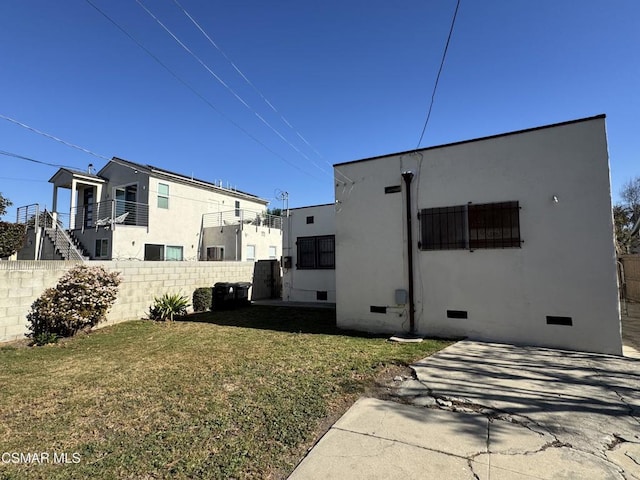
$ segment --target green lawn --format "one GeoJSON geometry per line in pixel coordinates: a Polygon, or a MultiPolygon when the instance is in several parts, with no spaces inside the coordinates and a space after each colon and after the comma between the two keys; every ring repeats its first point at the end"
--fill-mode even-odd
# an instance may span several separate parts
{"type": "Polygon", "coordinates": [[[113,478],[149,479],[162,478],[285,478],[321,432],[323,425],[344,411],[387,365],[406,364],[444,348],[448,342],[428,341],[418,344],[395,344],[379,338],[349,335],[336,329],[333,310],[254,306],[241,310],[191,315],[187,320],[164,324],[147,321],[127,322],[51,346],[29,348],[8,346],[0,347],[0,450],[0,479],[113,478]],[[12,463],[7,453],[49,453],[49,463],[12,463]],[[67,464],[53,463],[53,453],[68,453],[67,464]]]}

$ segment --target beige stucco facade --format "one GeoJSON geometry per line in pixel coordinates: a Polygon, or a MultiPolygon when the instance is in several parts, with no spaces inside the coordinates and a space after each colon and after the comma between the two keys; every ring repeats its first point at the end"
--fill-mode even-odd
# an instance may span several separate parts
{"type": "Polygon", "coordinates": [[[368,331],[395,333],[409,330],[409,303],[397,304],[396,289],[409,291],[408,248],[413,248],[413,271],[415,332],[428,336],[460,337],[621,355],[620,318],[616,274],[607,144],[604,116],[438,147],[335,165],[351,182],[336,182],[336,292],[338,326],[368,331]],[[418,213],[423,209],[518,201],[521,245],[515,248],[489,248],[442,250],[422,250],[417,246],[422,234],[418,213]],[[410,188],[413,243],[407,247],[406,187],[401,173],[411,171],[414,175],[410,188]],[[451,312],[464,312],[467,318],[451,318],[451,312]],[[553,323],[558,318],[571,325],[553,323]]]}

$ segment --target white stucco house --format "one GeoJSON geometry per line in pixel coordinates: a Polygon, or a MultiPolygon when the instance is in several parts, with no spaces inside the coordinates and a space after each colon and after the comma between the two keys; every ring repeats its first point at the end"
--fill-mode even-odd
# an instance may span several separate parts
{"type": "Polygon", "coordinates": [[[335,303],[335,204],[326,204],[290,209],[288,216],[284,218],[283,253],[283,300],[297,302],[335,303]]]}
{"type": "Polygon", "coordinates": [[[149,165],[144,165],[115,157],[96,173],[60,168],[49,181],[53,184],[53,211],[29,216],[39,218],[40,228],[32,231],[28,247],[20,252],[19,257],[27,259],[56,259],[77,258],[107,260],[147,260],[250,261],[279,258],[282,253],[282,217],[266,214],[268,201],[251,194],[149,165]],[[58,189],[71,189],[70,206],[58,207],[58,189]]]}
{"type": "Polygon", "coordinates": [[[410,332],[425,336],[457,337],[621,355],[622,350],[605,115],[428,148],[337,164],[335,230],[336,307],[338,327],[375,332],[410,332]]]}

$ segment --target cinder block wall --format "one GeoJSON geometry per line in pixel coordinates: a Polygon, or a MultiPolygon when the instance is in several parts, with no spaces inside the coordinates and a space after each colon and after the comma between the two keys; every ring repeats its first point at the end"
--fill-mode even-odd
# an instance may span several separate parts
{"type": "MultiPolygon", "coordinates": [[[[121,273],[122,282],[119,287],[117,300],[109,312],[106,321],[102,326],[145,317],[154,298],[165,293],[181,293],[191,299],[194,290],[199,287],[210,287],[217,282],[236,282],[243,281],[252,282],[254,262],[152,262],[130,261],[92,261],[87,265],[104,267],[109,271],[117,271],[121,273]]],[[[0,261],[0,343],[22,338],[28,331],[26,317],[31,305],[42,293],[46,288],[54,287],[60,277],[77,263],[60,261],[0,261]]]]}

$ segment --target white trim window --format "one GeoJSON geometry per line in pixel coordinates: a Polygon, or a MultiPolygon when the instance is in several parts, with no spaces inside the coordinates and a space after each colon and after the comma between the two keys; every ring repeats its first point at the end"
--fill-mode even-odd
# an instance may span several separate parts
{"type": "Polygon", "coordinates": [[[246,261],[255,261],[256,259],[256,246],[254,245],[247,245],[246,250],[246,261]]]}
{"type": "Polygon", "coordinates": [[[157,208],[168,209],[169,207],[169,185],[162,183],[158,183],[157,202],[157,208]]]}
{"type": "Polygon", "coordinates": [[[165,248],[165,261],[184,261],[183,250],[183,246],[171,246],[167,245],[165,248]]]}
{"type": "Polygon", "coordinates": [[[275,259],[277,259],[277,246],[269,246],[268,254],[268,258],[272,260],[275,259]]]}

